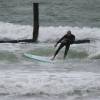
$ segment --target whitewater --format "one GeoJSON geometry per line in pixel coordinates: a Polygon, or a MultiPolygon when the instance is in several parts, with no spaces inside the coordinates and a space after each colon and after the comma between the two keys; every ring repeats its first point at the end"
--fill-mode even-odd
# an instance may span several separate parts
{"type": "MultiPolygon", "coordinates": [[[[100,100],[100,0],[52,0],[54,1],[48,0],[38,0],[39,4],[39,32],[38,43],[0,43],[0,100],[100,100]],[[60,51],[55,60],[54,59],[55,63],[46,63],[35,61],[37,60],[30,59],[24,56],[24,53],[30,53],[36,55],[44,56],[50,58],[52,57],[54,53],[57,48],[53,48],[58,39],[62,37],[70,29],[75,36],[76,36],[76,40],[89,39],[91,43],[77,44],[73,44],[71,45],[67,56],[65,60],[63,60],[64,48],[60,51]]],[[[0,40],[25,39],[31,39],[34,27],[33,26],[33,10],[32,6],[35,1],[33,0],[0,0],[0,40]]]]}
{"type": "MultiPolygon", "coordinates": [[[[96,27],[82,27],[60,26],[40,26],[39,30],[39,34],[38,43],[22,43],[14,44],[4,43],[0,44],[0,99],[3,100],[57,100],[67,100],[65,99],[72,100],[99,100],[100,98],[100,60],[99,62],[100,56],[100,46],[99,48],[100,42],[100,33],[99,35],[100,29],[96,27]],[[54,48],[54,45],[59,38],[65,34],[68,30],[71,30],[74,35],[76,36],[76,40],[81,39],[90,39],[90,43],[82,44],[75,44],[71,45],[67,58],[63,61],[63,55],[64,49],[62,49],[56,59],[55,60],[59,63],[44,63],[40,62],[30,59],[26,58],[23,54],[26,53],[30,53],[34,54],[48,57],[52,57],[56,48],[54,48]]],[[[22,25],[10,23],[2,22],[0,22],[0,39],[28,39],[32,38],[32,30],[33,30],[31,25],[22,25]]]]}

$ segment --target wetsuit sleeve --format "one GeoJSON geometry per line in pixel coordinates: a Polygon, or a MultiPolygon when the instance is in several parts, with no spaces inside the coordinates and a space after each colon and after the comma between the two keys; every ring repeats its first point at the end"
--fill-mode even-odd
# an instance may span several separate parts
{"type": "Polygon", "coordinates": [[[57,44],[61,42],[66,36],[65,34],[62,38],[57,41],[57,44]]]}
{"type": "Polygon", "coordinates": [[[59,39],[55,45],[55,48],[58,44],[59,43],[64,39],[66,35],[65,35],[60,39],[59,39]]]}

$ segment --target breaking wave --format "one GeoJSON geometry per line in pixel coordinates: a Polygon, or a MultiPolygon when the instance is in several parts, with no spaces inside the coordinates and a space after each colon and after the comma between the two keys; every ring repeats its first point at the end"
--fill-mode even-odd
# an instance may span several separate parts
{"type": "Polygon", "coordinates": [[[12,72],[6,72],[4,73],[0,72],[0,95],[27,95],[25,96],[32,95],[64,95],[68,96],[75,95],[83,95],[88,94],[94,92],[99,92],[100,90],[100,75],[98,74],[93,73],[89,72],[73,72],[63,73],[65,72],[58,74],[60,73],[47,73],[49,72],[29,73],[31,74],[24,72],[26,73],[20,72],[22,73],[16,72],[18,73],[12,72]]]}

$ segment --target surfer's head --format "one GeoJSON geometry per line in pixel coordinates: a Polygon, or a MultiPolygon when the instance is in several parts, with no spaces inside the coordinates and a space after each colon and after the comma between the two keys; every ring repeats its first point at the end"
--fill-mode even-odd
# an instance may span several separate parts
{"type": "Polygon", "coordinates": [[[68,32],[67,30],[67,34],[69,34],[70,36],[71,32],[70,29],[68,32]]]}

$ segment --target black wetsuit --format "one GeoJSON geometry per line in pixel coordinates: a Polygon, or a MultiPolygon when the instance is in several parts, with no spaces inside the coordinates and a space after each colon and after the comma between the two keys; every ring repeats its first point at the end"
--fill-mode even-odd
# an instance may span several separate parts
{"type": "Polygon", "coordinates": [[[57,55],[61,48],[63,48],[65,45],[66,49],[65,47],[64,60],[67,55],[70,45],[71,43],[72,45],[75,40],[75,36],[72,34],[66,34],[56,43],[56,47],[58,43],[61,43],[54,55],[53,59],[54,59],[56,55],[57,55]]]}

